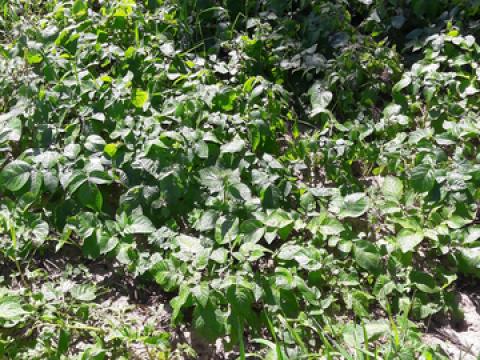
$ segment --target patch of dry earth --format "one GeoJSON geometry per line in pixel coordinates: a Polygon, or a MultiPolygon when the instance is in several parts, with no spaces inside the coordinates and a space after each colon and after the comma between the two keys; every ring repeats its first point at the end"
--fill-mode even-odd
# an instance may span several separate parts
{"type": "Polygon", "coordinates": [[[460,330],[451,326],[451,324],[444,326],[435,328],[424,336],[424,341],[431,345],[439,345],[451,360],[475,360],[480,359],[480,304],[475,296],[464,293],[459,293],[459,306],[464,314],[464,323],[460,330]]]}

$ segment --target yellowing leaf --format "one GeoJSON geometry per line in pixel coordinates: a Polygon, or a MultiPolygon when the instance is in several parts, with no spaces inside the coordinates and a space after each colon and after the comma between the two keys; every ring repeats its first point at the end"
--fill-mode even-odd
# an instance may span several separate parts
{"type": "Polygon", "coordinates": [[[132,95],[132,100],[131,100],[133,105],[138,108],[143,108],[149,99],[149,95],[146,91],[139,89],[134,89],[132,95]]]}

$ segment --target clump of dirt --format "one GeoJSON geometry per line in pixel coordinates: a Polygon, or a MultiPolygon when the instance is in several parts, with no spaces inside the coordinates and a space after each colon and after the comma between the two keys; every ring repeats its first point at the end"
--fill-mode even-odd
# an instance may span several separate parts
{"type": "Polygon", "coordinates": [[[461,292],[458,296],[459,302],[459,307],[463,312],[464,316],[464,320],[461,327],[456,327],[450,324],[434,327],[423,337],[426,343],[434,346],[438,345],[452,360],[476,360],[480,358],[480,294],[469,294],[461,292]]]}

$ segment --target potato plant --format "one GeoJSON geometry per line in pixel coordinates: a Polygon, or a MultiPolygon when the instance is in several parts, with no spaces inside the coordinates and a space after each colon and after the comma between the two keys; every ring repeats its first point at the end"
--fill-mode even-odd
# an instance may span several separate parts
{"type": "Polygon", "coordinates": [[[473,0],[236,0],[0,0],[0,259],[0,357],[7,359],[131,359],[246,358],[276,359],[447,359],[440,349],[422,342],[422,334],[435,319],[463,319],[455,295],[460,284],[474,284],[480,276],[480,139],[480,44],[480,2],[473,0]],[[127,296],[135,311],[111,299],[124,287],[150,296],[141,318],[137,296],[127,296]],[[198,345],[177,336],[186,328],[198,345]],[[221,351],[203,354],[198,343],[211,350],[220,343],[221,351]],[[160,305],[166,315],[158,320],[160,305]]]}

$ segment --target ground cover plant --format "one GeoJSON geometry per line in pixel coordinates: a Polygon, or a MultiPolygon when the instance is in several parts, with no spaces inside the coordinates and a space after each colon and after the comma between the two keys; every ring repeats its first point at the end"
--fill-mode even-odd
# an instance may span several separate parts
{"type": "MultiPolygon", "coordinates": [[[[0,358],[10,359],[254,359],[448,359],[441,349],[423,341],[423,333],[440,320],[461,324],[463,317],[457,295],[459,287],[475,287],[480,276],[480,116],[480,1],[473,0],[0,0],[0,358]]],[[[465,349],[465,356],[478,356],[473,349],[465,349]]]]}

